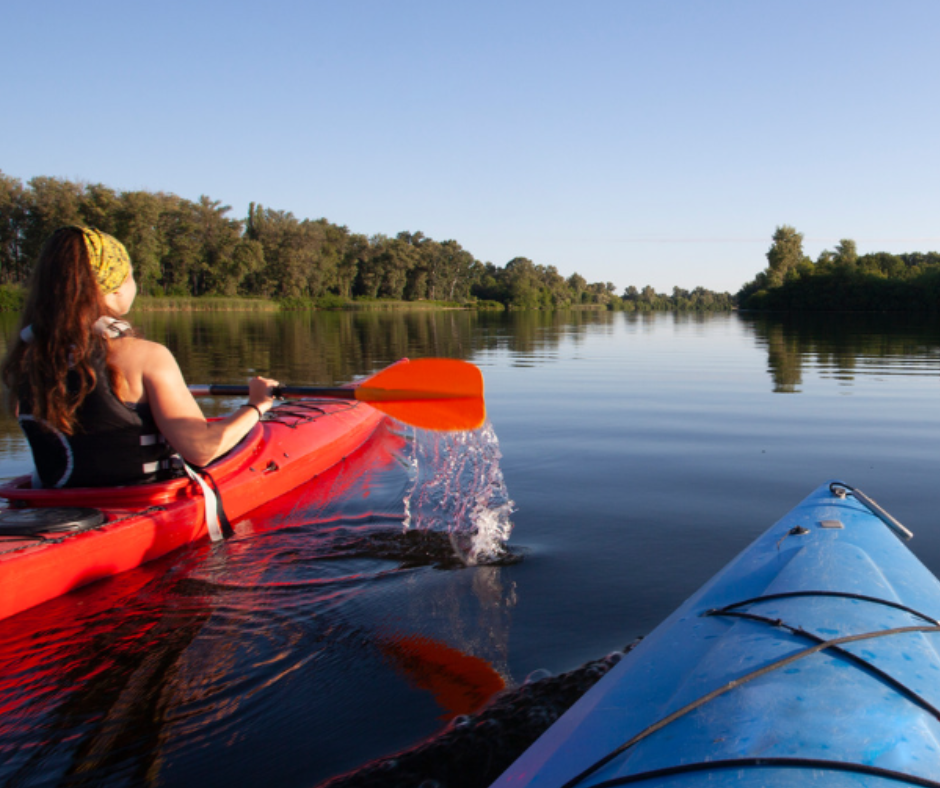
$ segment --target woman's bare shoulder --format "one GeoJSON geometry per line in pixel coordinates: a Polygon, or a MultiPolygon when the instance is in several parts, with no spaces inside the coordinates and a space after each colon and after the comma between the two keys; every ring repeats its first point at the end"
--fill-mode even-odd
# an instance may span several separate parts
{"type": "Polygon", "coordinates": [[[168,360],[174,360],[172,354],[167,347],[157,342],[134,336],[127,336],[111,342],[110,347],[110,354],[115,355],[126,356],[156,362],[168,360]]]}
{"type": "Polygon", "coordinates": [[[152,381],[168,377],[174,380],[181,377],[178,363],[168,348],[160,343],[136,337],[124,337],[111,343],[109,356],[114,364],[124,372],[125,376],[130,380],[136,379],[152,381]]]}

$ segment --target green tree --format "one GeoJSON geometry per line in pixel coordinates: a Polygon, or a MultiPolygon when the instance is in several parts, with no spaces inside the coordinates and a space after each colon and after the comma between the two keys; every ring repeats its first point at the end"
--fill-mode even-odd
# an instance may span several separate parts
{"type": "Polygon", "coordinates": [[[378,297],[379,289],[382,284],[384,273],[383,261],[379,258],[384,247],[389,241],[388,237],[379,233],[369,238],[369,246],[367,254],[360,256],[358,269],[353,289],[354,295],[372,298],[378,297]]]}
{"type": "Polygon", "coordinates": [[[232,208],[202,194],[197,203],[187,203],[186,207],[192,212],[192,225],[198,252],[197,258],[189,268],[188,275],[190,292],[194,295],[217,294],[236,291],[241,280],[235,279],[240,269],[232,264],[233,254],[242,234],[242,222],[226,217],[232,208]]]}
{"type": "Polygon", "coordinates": [[[21,181],[6,175],[0,171],[0,284],[15,284],[24,282],[28,276],[30,265],[23,249],[23,244],[28,204],[26,192],[21,181]]]}
{"type": "Polygon", "coordinates": [[[787,224],[776,228],[773,238],[773,242],[767,253],[768,266],[766,270],[769,287],[781,286],[791,271],[796,271],[800,265],[806,259],[802,249],[803,235],[787,224]]]}
{"type": "Polygon", "coordinates": [[[251,289],[245,287],[245,283],[251,281],[251,277],[263,270],[265,261],[263,247],[259,241],[241,237],[233,248],[230,260],[224,262],[223,283],[219,292],[223,295],[255,295],[251,289]]]}
{"type": "Polygon", "coordinates": [[[859,258],[856,268],[859,272],[886,278],[901,279],[909,279],[919,269],[907,265],[902,257],[884,252],[867,254],[859,258]]]}
{"type": "Polygon", "coordinates": [[[341,290],[345,285],[340,283],[340,277],[348,276],[344,270],[347,260],[347,248],[350,243],[350,233],[347,227],[330,223],[324,219],[320,219],[315,222],[323,228],[323,242],[320,250],[319,271],[320,290],[314,294],[318,297],[329,292],[342,295],[341,290]]]}
{"type": "Polygon", "coordinates": [[[849,272],[855,271],[859,257],[855,241],[850,239],[841,239],[835,250],[834,261],[835,265],[844,271],[849,272]]]}
{"type": "Polygon", "coordinates": [[[428,297],[432,299],[459,300],[468,297],[476,261],[470,253],[463,249],[456,240],[446,240],[437,245],[428,262],[428,297]]]}
{"type": "Polygon", "coordinates": [[[546,267],[536,266],[540,281],[540,302],[544,308],[565,308],[571,306],[573,299],[573,294],[568,282],[558,271],[556,266],[550,265],[546,267]]]}
{"type": "Polygon", "coordinates": [[[163,254],[160,261],[159,283],[165,293],[173,296],[195,295],[200,292],[199,284],[203,269],[201,234],[196,211],[194,204],[189,201],[177,198],[171,201],[167,209],[161,212],[159,219],[159,231],[164,241],[163,254]]]}
{"type": "Polygon", "coordinates": [[[62,226],[83,223],[80,208],[83,196],[83,188],[77,184],[67,181],[48,177],[35,177],[28,182],[27,209],[24,225],[23,240],[23,251],[25,256],[31,263],[36,260],[45,241],[52,232],[62,226]]]}
{"type": "Polygon", "coordinates": [[[335,284],[336,293],[345,298],[352,298],[353,290],[360,267],[365,266],[373,253],[368,238],[361,234],[350,234],[347,238],[344,248],[343,254],[336,267],[335,284]]]}
{"type": "Polygon", "coordinates": [[[381,272],[378,292],[378,296],[394,299],[403,299],[410,271],[418,265],[420,258],[419,249],[409,240],[400,236],[393,239],[386,239],[378,250],[374,262],[381,272]]]}
{"type": "Polygon", "coordinates": [[[116,218],[120,204],[119,196],[114,190],[100,184],[92,184],[84,187],[78,208],[82,220],[85,225],[96,228],[111,235],[118,236],[117,222],[116,218]]]}
{"type": "Polygon", "coordinates": [[[505,267],[506,283],[508,292],[509,304],[515,309],[533,309],[539,307],[539,278],[534,265],[528,258],[516,257],[509,261],[505,267]]]}
{"type": "Polygon", "coordinates": [[[473,296],[483,300],[495,301],[505,304],[509,303],[509,294],[505,284],[505,278],[504,271],[491,262],[487,262],[481,266],[476,275],[475,281],[470,291],[473,296]]]}
{"type": "Polygon", "coordinates": [[[567,284],[570,291],[573,303],[578,304],[582,303],[582,297],[587,287],[587,282],[584,277],[577,273],[573,273],[567,280],[567,284]]]}
{"type": "Polygon", "coordinates": [[[252,283],[261,295],[279,297],[301,297],[309,295],[309,275],[310,251],[307,247],[311,239],[308,232],[291,212],[254,206],[250,210],[246,231],[246,238],[260,242],[263,250],[264,267],[261,272],[252,277],[252,283]]]}
{"type": "Polygon", "coordinates": [[[433,270],[437,264],[436,259],[440,254],[440,244],[425,236],[423,232],[402,231],[397,235],[395,241],[383,245],[380,259],[385,267],[385,284],[382,290],[387,292],[391,280],[389,275],[394,273],[394,279],[396,286],[400,276],[404,275],[404,282],[400,296],[408,300],[423,299],[429,297],[429,284],[433,270]]]}
{"type": "Polygon", "coordinates": [[[175,201],[165,194],[140,191],[121,192],[114,210],[115,234],[126,246],[133,263],[140,292],[145,295],[159,295],[164,292],[160,282],[161,274],[161,262],[167,251],[167,244],[161,228],[161,216],[175,201]]]}

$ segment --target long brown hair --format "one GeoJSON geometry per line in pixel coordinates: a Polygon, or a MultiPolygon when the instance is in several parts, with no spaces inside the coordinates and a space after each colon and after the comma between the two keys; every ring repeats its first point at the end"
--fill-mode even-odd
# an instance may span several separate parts
{"type": "Polygon", "coordinates": [[[107,306],[90,265],[82,228],[63,227],[53,233],[45,243],[31,277],[29,291],[21,317],[20,330],[28,327],[33,336],[28,342],[18,333],[0,369],[0,374],[7,387],[10,407],[15,413],[21,396],[28,393],[34,417],[68,435],[75,431],[77,409],[97,384],[97,370],[105,369],[113,390],[118,394],[123,380],[119,373],[108,361],[108,340],[94,331],[94,324],[103,315],[118,317],[107,306]],[[68,386],[69,371],[74,371],[77,385],[68,386]]]}

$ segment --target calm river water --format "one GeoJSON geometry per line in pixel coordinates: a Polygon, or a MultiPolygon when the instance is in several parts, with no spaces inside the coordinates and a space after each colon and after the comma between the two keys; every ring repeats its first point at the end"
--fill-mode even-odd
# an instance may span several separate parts
{"type": "MultiPolygon", "coordinates": [[[[442,438],[401,429],[383,432],[352,467],[258,515],[259,533],[211,547],[202,544],[0,623],[0,785],[309,786],[433,735],[455,715],[471,711],[503,683],[512,687],[538,668],[559,673],[624,646],[653,627],[740,550],[824,480],[838,478],[864,490],[916,533],[911,548],[940,574],[940,323],[860,314],[773,320],[738,314],[703,315],[588,313],[438,313],[292,315],[140,315],[145,334],[172,347],[191,382],[238,382],[258,370],[288,383],[329,385],[369,373],[402,356],[454,356],[478,363],[486,378],[489,427],[477,434],[442,438]],[[465,564],[481,541],[498,542],[511,525],[508,549],[519,560],[465,564]]],[[[0,478],[25,473],[31,462],[14,421],[0,416],[0,478]]],[[[0,316],[4,337],[13,328],[8,316],[0,316]]],[[[235,404],[206,402],[210,411],[235,404]]]]}

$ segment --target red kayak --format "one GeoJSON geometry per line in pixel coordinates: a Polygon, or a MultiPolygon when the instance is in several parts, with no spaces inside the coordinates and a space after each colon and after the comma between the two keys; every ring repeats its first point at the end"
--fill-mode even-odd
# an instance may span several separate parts
{"type": "MultiPolygon", "coordinates": [[[[206,502],[200,485],[186,477],[158,483],[106,488],[32,489],[27,475],[0,487],[0,498],[5,498],[13,510],[6,513],[14,519],[23,518],[25,534],[0,535],[0,620],[97,580],[140,566],[207,535],[206,502]],[[51,522],[47,531],[36,508],[73,507],[86,511],[58,512],[76,530],[56,530],[70,526],[51,522]]],[[[296,400],[273,408],[234,450],[204,469],[217,488],[225,514],[233,521],[315,478],[361,446],[386,416],[366,403],[331,400],[296,400]]]]}
{"type": "MultiPolygon", "coordinates": [[[[0,511],[0,620],[87,584],[136,567],[211,534],[214,539],[224,536],[214,515],[216,499],[229,520],[238,520],[333,468],[368,440],[386,416],[427,430],[470,430],[481,426],[485,417],[482,374],[474,365],[455,359],[403,359],[353,386],[335,388],[277,387],[275,395],[297,399],[272,409],[235,449],[207,467],[198,479],[182,478],[160,483],[113,487],[58,489],[32,489],[28,476],[0,486],[0,498],[6,499],[10,508],[0,511]]],[[[245,386],[190,387],[201,394],[233,395],[248,393],[245,386]]]]}

